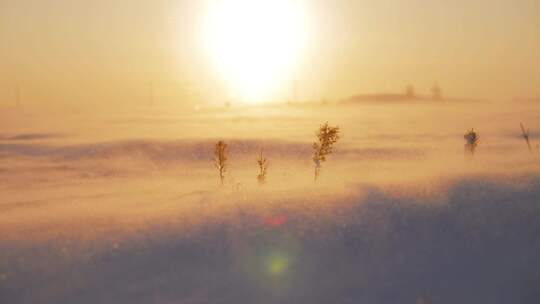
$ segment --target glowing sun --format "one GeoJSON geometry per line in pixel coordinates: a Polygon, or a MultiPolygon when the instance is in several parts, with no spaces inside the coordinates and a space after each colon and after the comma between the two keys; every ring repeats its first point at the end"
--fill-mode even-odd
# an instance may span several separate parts
{"type": "Polygon", "coordinates": [[[205,23],[205,45],[214,64],[235,95],[248,102],[258,102],[268,97],[283,83],[291,80],[291,74],[294,66],[297,62],[306,39],[306,25],[304,11],[299,1],[289,0],[217,0],[210,3],[205,23]]]}

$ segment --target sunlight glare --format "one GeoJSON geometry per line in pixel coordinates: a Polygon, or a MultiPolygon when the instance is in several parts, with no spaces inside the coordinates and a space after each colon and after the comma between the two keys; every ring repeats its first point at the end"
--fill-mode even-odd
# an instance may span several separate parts
{"type": "Polygon", "coordinates": [[[298,60],[306,38],[305,14],[299,2],[289,0],[216,0],[209,5],[205,27],[205,42],[207,50],[215,66],[235,95],[248,102],[259,102],[264,98],[268,98],[279,85],[291,80],[291,75],[298,60]]]}

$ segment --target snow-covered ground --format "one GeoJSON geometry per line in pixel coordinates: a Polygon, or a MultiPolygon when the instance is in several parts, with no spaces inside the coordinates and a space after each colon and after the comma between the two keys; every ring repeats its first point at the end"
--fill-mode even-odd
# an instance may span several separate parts
{"type": "Polygon", "coordinates": [[[0,303],[429,303],[539,303],[540,295],[540,106],[532,103],[435,103],[363,105],[274,106],[189,110],[153,108],[119,112],[46,113],[29,110],[2,109],[0,136],[0,303]],[[320,181],[314,185],[311,146],[317,126],[324,121],[341,126],[342,138],[322,168],[320,181]],[[220,187],[217,173],[212,163],[214,142],[224,139],[230,146],[230,166],[225,185],[220,187]],[[480,142],[474,159],[465,156],[463,134],[470,127],[480,132],[480,142]],[[261,148],[269,162],[267,184],[258,186],[256,158],[261,148]],[[531,129],[532,153],[520,136],[520,121],[531,129]]]}

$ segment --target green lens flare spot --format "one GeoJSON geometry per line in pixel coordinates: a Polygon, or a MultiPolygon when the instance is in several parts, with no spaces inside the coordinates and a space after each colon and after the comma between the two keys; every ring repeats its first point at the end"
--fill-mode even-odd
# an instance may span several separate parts
{"type": "Polygon", "coordinates": [[[290,263],[288,258],[282,255],[270,255],[266,260],[266,268],[269,274],[276,276],[280,275],[284,273],[288,270],[290,263]]]}

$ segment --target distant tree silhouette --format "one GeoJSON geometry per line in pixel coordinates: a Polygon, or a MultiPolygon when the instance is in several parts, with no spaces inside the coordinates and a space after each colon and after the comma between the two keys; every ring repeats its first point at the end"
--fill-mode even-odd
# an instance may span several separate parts
{"type": "Polygon", "coordinates": [[[411,99],[415,98],[416,95],[414,87],[415,86],[409,85],[406,88],[406,97],[411,99]]]}
{"type": "Polygon", "coordinates": [[[17,84],[15,90],[15,104],[16,108],[21,108],[21,89],[19,85],[20,84],[17,84]]]}
{"type": "Polygon", "coordinates": [[[438,84],[435,84],[432,88],[432,98],[436,100],[438,100],[442,99],[442,92],[438,84]]]}

